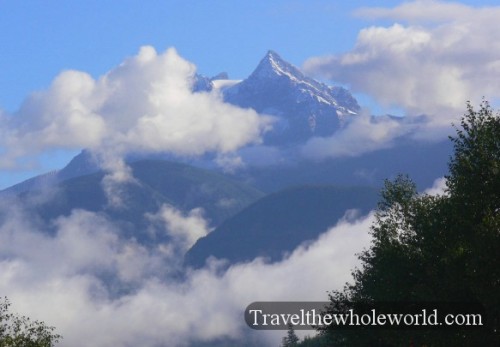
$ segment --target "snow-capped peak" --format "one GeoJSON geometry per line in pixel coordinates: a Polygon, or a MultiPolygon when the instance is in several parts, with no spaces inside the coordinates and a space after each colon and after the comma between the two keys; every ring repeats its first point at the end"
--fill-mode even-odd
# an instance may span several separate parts
{"type": "Polygon", "coordinates": [[[286,144],[304,142],[312,136],[329,136],[340,127],[352,116],[356,115],[359,110],[359,106],[347,89],[338,86],[332,87],[304,75],[298,68],[282,59],[276,52],[270,50],[259,63],[257,67],[248,78],[223,90],[222,93],[225,101],[245,108],[252,108],[258,112],[270,114],[276,117],[277,121],[272,131],[266,135],[265,142],[275,144],[286,144]]]}
{"type": "Polygon", "coordinates": [[[269,50],[250,77],[264,78],[268,78],[274,76],[272,75],[285,76],[296,81],[301,80],[304,78],[303,74],[295,67],[281,58],[275,51],[269,50]]]}

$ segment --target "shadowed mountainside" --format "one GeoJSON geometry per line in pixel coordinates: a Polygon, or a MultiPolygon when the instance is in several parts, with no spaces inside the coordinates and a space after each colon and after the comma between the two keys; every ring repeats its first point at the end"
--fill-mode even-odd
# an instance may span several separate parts
{"type": "Polygon", "coordinates": [[[361,214],[365,214],[375,207],[378,196],[377,189],[365,187],[302,186],[287,189],[267,196],[252,204],[236,215],[226,221],[208,235],[198,240],[196,244],[186,253],[186,264],[195,267],[201,267],[210,256],[222,259],[226,259],[233,263],[249,261],[257,257],[264,257],[274,262],[282,259],[283,255],[292,251],[304,241],[316,239],[319,235],[338,222],[345,214],[347,210],[357,209],[361,214]]]}

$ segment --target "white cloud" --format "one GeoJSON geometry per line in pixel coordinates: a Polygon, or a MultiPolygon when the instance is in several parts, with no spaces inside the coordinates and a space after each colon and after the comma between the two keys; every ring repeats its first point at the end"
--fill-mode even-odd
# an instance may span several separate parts
{"type": "Polygon", "coordinates": [[[218,155],[215,159],[215,163],[220,167],[226,172],[228,173],[232,173],[236,171],[238,169],[245,167],[245,163],[239,154],[233,153],[229,153],[231,154],[224,154],[218,155]]]}
{"type": "Polygon", "coordinates": [[[445,177],[442,177],[435,180],[432,187],[429,188],[424,191],[424,194],[433,195],[433,196],[442,195],[446,193],[447,186],[446,183],[447,181],[445,177]]]}
{"type": "Polygon", "coordinates": [[[460,4],[430,0],[406,2],[394,8],[366,8],[359,10],[357,14],[368,18],[394,20],[400,22],[389,26],[371,26],[360,31],[356,44],[352,51],[336,56],[310,58],[305,64],[305,68],[308,72],[350,85],[355,92],[363,92],[375,97],[378,102],[388,106],[397,106],[405,108],[409,116],[424,113],[433,116],[432,121],[438,125],[442,124],[449,125],[449,121],[461,116],[466,100],[479,101],[483,96],[491,99],[500,97],[500,60],[500,43],[496,39],[500,14],[500,7],[472,7],[460,4]]]}
{"type": "Polygon", "coordinates": [[[367,152],[390,147],[394,138],[401,136],[409,132],[412,129],[408,125],[388,117],[379,117],[375,118],[367,116],[361,115],[354,119],[344,128],[339,130],[330,137],[315,137],[308,141],[302,148],[302,155],[310,159],[319,160],[329,157],[333,158],[340,157],[351,157],[358,156],[367,152]]]}
{"type": "MultiPolygon", "coordinates": [[[[128,152],[166,152],[180,156],[197,156],[210,152],[217,152],[221,158],[230,158],[233,152],[245,145],[260,142],[260,137],[271,125],[271,117],[260,115],[249,109],[242,109],[223,102],[219,93],[192,93],[191,88],[196,70],[194,65],[180,57],[172,47],[159,55],[151,46],[143,46],[137,55],[127,59],[121,64],[96,80],[86,73],[79,71],[65,71],[55,78],[51,86],[46,90],[34,93],[27,98],[20,109],[11,117],[0,115],[0,168],[25,168],[27,162],[32,164],[37,156],[53,149],[76,149],[87,148],[93,153],[104,170],[108,173],[101,182],[111,207],[120,207],[123,203],[120,192],[124,183],[134,183],[133,175],[123,159],[128,152]]],[[[238,164],[234,159],[230,162],[225,160],[220,165],[238,164]]]]}
{"type": "Polygon", "coordinates": [[[173,248],[175,248],[170,250],[176,255],[180,255],[174,253],[178,251],[182,257],[194,244],[198,239],[207,235],[211,230],[209,227],[208,223],[203,217],[204,210],[200,208],[192,209],[189,213],[184,214],[173,206],[163,205],[156,214],[147,215],[152,222],[160,223],[164,231],[172,238],[173,248]]]}
{"type": "MultiPolygon", "coordinates": [[[[326,291],[341,288],[350,278],[350,271],[358,262],[355,254],[368,245],[370,238],[368,232],[373,216],[350,222],[344,220],[308,246],[301,246],[280,263],[268,264],[259,259],[249,263],[232,266],[223,273],[215,263],[209,268],[188,271],[183,278],[169,276],[171,266],[178,266],[161,244],[148,249],[134,241],[121,239],[117,227],[97,214],[84,211],[75,211],[69,216],[55,220],[55,233],[51,236],[18,209],[10,207],[11,211],[0,228],[0,294],[7,295],[13,304],[13,310],[56,326],[58,332],[65,336],[60,346],[93,346],[97,347],[118,346],[155,346],[159,345],[182,346],[194,339],[204,340],[226,337],[239,337],[246,332],[265,340],[262,344],[277,345],[284,332],[273,334],[251,332],[244,322],[242,312],[250,302],[262,300],[327,300],[326,291]]],[[[206,225],[197,211],[184,215],[164,206],[152,219],[161,218],[172,235],[179,236],[194,229],[201,231],[195,235],[187,234],[185,239],[191,243],[193,238],[202,235],[206,225]]]]}
{"type": "Polygon", "coordinates": [[[99,155],[120,158],[128,151],[169,152],[179,155],[198,155],[208,152],[229,153],[249,143],[259,142],[260,136],[270,125],[270,118],[259,115],[251,110],[245,110],[223,103],[217,93],[191,93],[191,84],[195,74],[195,66],[180,57],[173,48],[158,54],[153,47],[146,46],[141,48],[137,55],[127,59],[120,65],[96,80],[86,73],[78,71],[65,71],[55,78],[49,89],[33,94],[26,99],[19,111],[9,117],[2,116],[0,127],[2,151],[0,163],[5,167],[18,165],[26,156],[35,155],[54,148],[88,148],[99,155]]]}
{"type": "Polygon", "coordinates": [[[349,85],[353,91],[367,94],[386,107],[396,107],[403,110],[406,119],[399,121],[384,119],[377,122],[361,117],[330,137],[313,139],[306,144],[302,152],[306,157],[317,159],[328,157],[354,156],[362,153],[393,146],[396,139],[404,135],[406,139],[421,141],[444,140],[450,132],[452,122],[456,123],[465,110],[466,101],[480,102],[482,96],[495,102],[500,96],[500,43],[496,40],[500,7],[472,7],[460,4],[429,0],[404,2],[393,8],[364,8],[357,11],[357,15],[373,19],[385,19],[398,21],[390,26],[370,26],[360,31],[355,46],[351,51],[340,55],[311,58],[304,63],[306,72],[349,85]]]}
{"type": "MultiPolygon", "coordinates": [[[[470,7],[466,5],[455,2],[447,2],[432,0],[418,0],[403,3],[392,9],[376,7],[359,8],[355,13],[359,16],[375,19],[382,18],[390,18],[398,20],[406,20],[412,22],[419,22],[423,21],[431,23],[433,22],[438,23],[445,21],[467,20],[470,14],[470,7]]],[[[483,17],[493,17],[496,15],[490,11],[490,8],[484,7],[478,7],[475,11],[483,17]]]]}

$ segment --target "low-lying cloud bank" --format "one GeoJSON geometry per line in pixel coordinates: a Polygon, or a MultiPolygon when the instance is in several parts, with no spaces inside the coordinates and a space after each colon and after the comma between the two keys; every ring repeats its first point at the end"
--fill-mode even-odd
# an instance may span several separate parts
{"type": "MultiPolygon", "coordinates": [[[[262,300],[327,300],[326,291],[341,288],[350,278],[351,269],[358,263],[355,254],[368,245],[370,240],[368,230],[373,219],[371,215],[356,221],[342,221],[309,245],[300,247],[281,263],[267,264],[260,259],[247,263],[232,266],[223,273],[215,261],[210,267],[189,271],[179,278],[178,272],[181,254],[194,239],[209,232],[197,209],[186,215],[166,205],[150,218],[152,223],[164,225],[163,232],[174,235],[170,243],[148,248],[134,241],[120,238],[116,225],[98,214],[76,209],[71,215],[53,220],[55,232],[50,235],[44,227],[24,213],[21,207],[2,207],[10,212],[0,227],[0,293],[9,297],[16,312],[39,319],[57,327],[57,331],[64,336],[61,346],[93,346],[97,347],[136,346],[184,346],[195,340],[208,340],[227,337],[238,338],[249,332],[244,322],[242,312],[250,302],[262,300]]],[[[262,345],[277,345],[283,332],[277,334],[255,333],[251,336],[263,339],[262,345]]]]}
{"type": "Polygon", "coordinates": [[[392,147],[398,138],[410,135],[419,126],[416,124],[411,124],[404,119],[397,120],[386,116],[374,117],[363,115],[359,115],[348,123],[345,128],[340,129],[330,137],[316,137],[311,139],[301,147],[301,153],[303,157],[314,160],[321,160],[327,158],[356,157],[369,152],[392,147]]]}

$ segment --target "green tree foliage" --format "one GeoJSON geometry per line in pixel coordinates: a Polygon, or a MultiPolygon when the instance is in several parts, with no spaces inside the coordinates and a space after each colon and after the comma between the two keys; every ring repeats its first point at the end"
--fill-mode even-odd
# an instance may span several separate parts
{"type": "Polygon", "coordinates": [[[327,339],[327,336],[320,334],[317,335],[312,337],[308,336],[305,337],[302,341],[297,344],[298,347],[331,347],[327,339]]]}
{"type": "Polygon", "coordinates": [[[483,330],[382,331],[376,330],[329,331],[324,332],[334,346],[407,346],[411,344],[433,346],[489,346],[500,345],[500,166],[500,117],[494,114],[489,104],[484,100],[477,111],[469,104],[454,137],[450,138],[454,145],[454,153],[449,163],[449,174],[446,178],[445,194],[438,196],[418,194],[414,183],[405,175],[385,183],[372,231],[373,241],[370,247],[359,255],[362,265],[353,272],[354,281],[341,291],[330,293],[330,311],[337,311],[340,305],[352,306],[361,302],[480,302],[486,311],[487,325],[483,330]]]}
{"type": "Polygon", "coordinates": [[[294,330],[293,325],[289,324],[288,327],[287,336],[283,337],[281,347],[297,347],[299,342],[299,339],[296,334],[294,330]]]}
{"type": "Polygon", "coordinates": [[[54,333],[55,328],[45,325],[45,323],[38,321],[33,321],[26,317],[17,315],[9,312],[10,303],[7,298],[3,298],[0,302],[0,347],[53,347],[62,337],[59,335],[54,333]]]}

